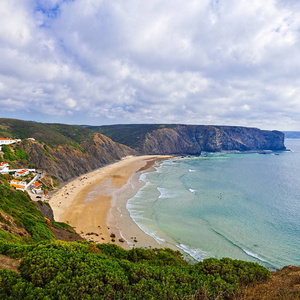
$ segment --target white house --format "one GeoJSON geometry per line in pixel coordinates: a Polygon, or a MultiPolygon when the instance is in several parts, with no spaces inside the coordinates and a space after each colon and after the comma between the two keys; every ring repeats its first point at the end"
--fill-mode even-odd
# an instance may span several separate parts
{"type": "Polygon", "coordinates": [[[36,182],[35,182],[31,184],[32,192],[38,194],[36,193],[40,193],[42,192],[42,188],[40,187],[42,187],[42,183],[36,182]]]}
{"type": "Polygon", "coordinates": [[[18,141],[22,141],[19,139],[4,138],[0,138],[0,145],[7,145],[18,142],[18,141]]]}
{"type": "Polygon", "coordinates": [[[16,171],[14,175],[14,177],[21,177],[26,175],[29,174],[29,170],[28,169],[24,169],[22,170],[16,171]]]}
{"type": "Polygon", "coordinates": [[[1,145],[7,145],[21,141],[21,139],[17,139],[5,138],[0,138],[0,151],[2,151],[2,149],[1,145]]]}
{"type": "Polygon", "coordinates": [[[2,170],[9,167],[9,164],[6,162],[0,162],[0,170],[2,170]]]}
{"type": "Polygon", "coordinates": [[[0,162],[0,173],[8,173],[9,171],[9,164],[5,162],[0,162]]]}
{"type": "Polygon", "coordinates": [[[27,183],[25,182],[13,179],[12,181],[11,179],[10,185],[14,187],[18,190],[20,190],[24,191],[26,188],[27,183]]]}

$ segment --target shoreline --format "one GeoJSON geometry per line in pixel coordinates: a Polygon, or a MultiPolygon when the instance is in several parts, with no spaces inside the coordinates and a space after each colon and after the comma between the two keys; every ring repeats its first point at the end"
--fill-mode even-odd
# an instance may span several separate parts
{"type": "Polygon", "coordinates": [[[146,156],[128,156],[117,162],[103,167],[79,177],[67,183],[52,194],[49,198],[49,203],[53,211],[55,221],[67,223],[75,229],[77,233],[87,240],[96,243],[113,243],[125,249],[130,249],[131,247],[160,248],[169,247],[178,250],[178,248],[170,244],[160,243],[140,229],[136,223],[131,218],[126,208],[126,202],[144,185],[138,180],[142,173],[154,171],[156,166],[160,161],[172,158],[175,156],[157,155],[148,155],[146,156]],[[113,233],[116,237],[110,237],[113,233]]]}

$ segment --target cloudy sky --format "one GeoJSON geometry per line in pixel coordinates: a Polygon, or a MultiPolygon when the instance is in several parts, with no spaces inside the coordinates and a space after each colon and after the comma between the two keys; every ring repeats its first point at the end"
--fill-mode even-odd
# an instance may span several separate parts
{"type": "Polygon", "coordinates": [[[294,0],[138,0],[0,0],[0,117],[16,118],[35,121],[93,125],[131,123],[176,123],[250,126],[265,129],[300,130],[300,1],[294,0]]]}

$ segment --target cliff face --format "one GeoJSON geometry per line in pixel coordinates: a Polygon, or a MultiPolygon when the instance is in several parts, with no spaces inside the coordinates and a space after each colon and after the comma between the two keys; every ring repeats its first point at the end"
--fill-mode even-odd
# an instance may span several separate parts
{"type": "Polygon", "coordinates": [[[9,136],[22,139],[22,141],[9,146],[10,149],[3,149],[4,152],[0,152],[0,159],[8,161],[12,168],[31,168],[40,169],[47,172],[50,176],[43,176],[43,183],[47,186],[53,186],[53,178],[60,182],[65,181],[100,167],[106,164],[114,162],[128,155],[136,155],[136,151],[118,143],[103,135],[82,127],[63,124],[55,124],[35,123],[13,119],[0,119],[0,137],[4,138],[9,136]]]}
{"type": "Polygon", "coordinates": [[[145,154],[191,154],[195,155],[201,153],[201,147],[200,143],[196,140],[194,136],[190,135],[189,132],[182,131],[178,131],[173,129],[167,128],[162,128],[146,134],[144,141],[136,148],[140,153],[145,154]]]}
{"type": "Polygon", "coordinates": [[[100,134],[96,133],[92,141],[79,144],[83,149],[75,149],[67,145],[63,145],[53,148],[31,140],[26,140],[19,145],[23,148],[28,155],[29,164],[39,169],[45,170],[50,174],[56,177],[59,182],[65,181],[100,167],[106,164],[114,162],[128,155],[136,154],[136,152],[128,147],[114,142],[110,139],[100,134]]]}
{"type": "Polygon", "coordinates": [[[212,152],[221,151],[231,151],[236,150],[240,151],[257,150],[284,150],[284,134],[278,131],[266,131],[253,128],[222,126],[208,126],[186,125],[178,125],[173,128],[163,128],[155,130],[146,134],[145,139],[140,142],[136,148],[140,153],[145,154],[198,154],[202,151],[212,152]]]}
{"type": "MultiPolygon", "coordinates": [[[[185,154],[196,155],[204,151],[213,152],[226,150],[230,151],[235,150],[241,151],[254,150],[284,150],[284,134],[277,131],[266,131],[253,128],[226,126],[180,125],[172,124],[164,125],[156,124],[122,125],[102,126],[98,127],[90,126],[82,127],[63,124],[47,124],[8,119],[0,119],[0,137],[12,136],[18,138],[22,138],[22,142],[11,146],[12,150],[22,148],[28,155],[27,160],[21,154],[16,158],[11,158],[11,167],[30,167],[45,170],[60,182],[65,181],[105,165],[116,161],[127,155],[148,154],[185,154]],[[37,140],[26,140],[31,137],[37,140]]],[[[49,175],[47,185],[51,185],[52,179],[49,175]]],[[[8,159],[8,152],[4,158],[8,159]]]]}

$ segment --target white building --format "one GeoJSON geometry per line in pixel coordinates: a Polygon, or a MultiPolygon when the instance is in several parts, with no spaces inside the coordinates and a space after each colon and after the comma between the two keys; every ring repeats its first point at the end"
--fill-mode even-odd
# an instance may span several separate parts
{"type": "Polygon", "coordinates": [[[31,184],[32,192],[36,194],[38,193],[42,193],[42,183],[36,182],[35,182],[31,184]]]}
{"type": "Polygon", "coordinates": [[[26,189],[27,183],[25,182],[13,179],[12,181],[11,179],[10,185],[14,187],[18,190],[20,190],[24,191],[26,189]]]}
{"type": "Polygon", "coordinates": [[[9,167],[9,164],[6,162],[0,162],[0,170],[4,169],[9,167]]]}
{"type": "Polygon", "coordinates": [[[2,149],[1,145],[7,145],[15,143],[21,141],[21,139],[17,139],[5,138],[0,138],[0,151],[2,151],[2,149]]]}
{"type": "Polygon", "coordinates": [[[3,138],[0,138],[0,145],[7,145],[21,141],[20,139],[3,138]]]}
{"type": "Polygon", "coordinates": [[[0,173],[8,173],[9,171],[9,164],[5,162],[0,162],[0,173]]]}
{"type": "Polygon", "coordinates": [[[14,177],[21,177],[26,175],[29,174],[29,170],[28,169],[24,169],[22,170],[16,171],[14,175],[14,177]]]}

